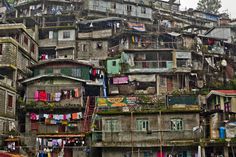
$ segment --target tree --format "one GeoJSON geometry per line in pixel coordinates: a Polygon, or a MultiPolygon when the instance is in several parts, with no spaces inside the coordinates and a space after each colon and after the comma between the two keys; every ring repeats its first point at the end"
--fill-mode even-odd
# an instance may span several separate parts
{"type": "Polygon", "coordinates": [[[222,7],[221,2],[221,0],[199,0],[197,8],[198,10],[203,11],[208,13],[217,14],[219,13],[219,9],[222,7]]]}

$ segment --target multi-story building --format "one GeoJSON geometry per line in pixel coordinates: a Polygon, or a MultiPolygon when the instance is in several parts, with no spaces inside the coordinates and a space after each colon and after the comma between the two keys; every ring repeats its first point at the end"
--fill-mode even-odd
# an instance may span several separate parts
{"type": "Polygon", "coordinates": [[[136,49],[128,49],[123,52],[121,58],[115,59],[108,59],[107,64],[108,74],[111,74],[110,81],[110,91],[112,94],[112,89],[118,88],[126,93],[119,92],[116,94],[149,94],[160,95],[172,92],[176,90],[189,90],[189,77],[191,70],[190,64],[191,64],[191,52],[176,51],[173,49],[136,49]],[[116,74],[122,74],[126,76],[126,82],[123,77],[117,78],[116,74]],[[132,85],[135,88],[131,88],[132,85]],[[124,90],[125,87],[128,90],[124,90]],[[121,88],[118,87],[121,86],[121,88]]]}
{"type": "Polygon", "coordinates": [[[66,59],[56,59],[58,60],[43,61],[36,65],[31,66],[34,76],[23,81],[26,86],[25,97],[26,101],[23,107],[25,112],[25,117],[19,120],[19,124],[23,124],[20,129],[26,134],[25,143],[36,148],[37,153],[49,153],[44,149],[48,149],[53,155],[58,155],[64,153],[64,155],[69,157],[79,155],[85,156],[86,154],[83,150],[86,148],[87,144],[85,137],[85,133],[88,126],[90,126],[90,121],[94,106],[94,99],[89,97],[103,95],[102,89],[104,74],[102,70],[99,70],[90,64],[66,59]]]}
{"type": "Polygon", "coordinates": [[[174,104],[176,105],[169,104],[168,109],[160,104],[153,102],[148,102],[144,103],[142,96],[132,97],[127,97],[117,96],[119,97],[97,98],[97,113],[92,130],[92,145],[100,156],[151,156],[156,156],[158,157],[171,155],[175,155],[188,157],[193,156],[198,154],[199,139],[200,135],[198,131],[196,131],[199,127],[199,109],[198,104],[195,103],[186,105],[182,104],[174,104]]]}
{"type": "Polygon", "coordinates": [[[12,130],[17,130],[16,119],[16,109],[18,96],[22,95],[23,87],[19,81],[29,76],[31,72],[28,66],[37,63],[38,57],[37,59],[38,53],[38,45],[30,31],[28,31],[24,25],[20,24],[2,24],[0,27],[0,74],[1,78],[0,85],[0,97],[1,115],[0,130],[1,134],[8,134],[12,130]]]}
{"type": "Polygon", "coordinates": [[[202,123],[202,127],[203,126],[205,131],[204,136],[205,141],[204,142],[203,140],[206,154],[206,156],[215,155],[222,155],[226,157],[228,157],[233,156],[234,152],[233,148],[235,144],[234,137],[235,139],[235,114],[236,110],[235,106],[236,96],[236,91],[234,90],[212,90],[206,97],[207,103],[204,109],[204,119],[202,123]]]}

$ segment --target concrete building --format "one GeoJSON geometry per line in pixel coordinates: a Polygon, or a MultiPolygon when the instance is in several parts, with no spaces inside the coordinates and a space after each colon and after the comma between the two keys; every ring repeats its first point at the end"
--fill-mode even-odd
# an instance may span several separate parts
{"type": "Polygon", "coordinates": [[[19,80],[27,78],[31,74],[31,70],[27,67],[38,62],[38,46],[31,32],[27,30],[25,26],[21,24],[2,24],[0,27],[0,87],[0,102],[1,110],[0,127],[1,137],[7,138],[10,134],[10,132],[17,132],[18,126],[16,122],[17,118],[17,108],[18,104],[17,103],[20,96],[22,96],[23,87],[19,80]]]}
{"type": "Polygon", "coordinates": [[[177,104],[168,106],[168,110],[165,106],[158,106],[161,104],[149,102],[147,103],[142,103],[142,97],[123,97],[97,98],[97,113],[92,130],[92,146],[99,152],[95,152],[102,154],[99,156],[151,156],[158,156],[158,157],[170,155],[187,156],[193,156],[198,154],[199,137],[200,137],[200,133],[193,128],[199,128],[199,109],[198,104],[194,104],[183,106],[177,104]]]}
{"type": "Polygon", "coordinates": [[[234,152],[235,141],[233,140],[235,137],[235,124],[234,126],[235,120],[235,94],[236,94],[235,90],[212,90],[206,97],[207,103],[204,109],[205,112],[203,113],[204,117],[203,123],[202,126],[203,126],[205,131],[204,136],[205,139],[210,139],[204,141],[204,151],[206,152],[205,156],[214,155],[222,155],[226,157],[228,157],[233,156],[234,152]]]}
{"type": "Polygon", "coordinates": [[[91,113],[93,105],[91,96],[98,96],[103,95],[102,90],[102,83],[103,71],[98,72],[100,75],[94,75],[90,72],[97,68],[92,65],[67,59],[56,59],[58,60],[43,61],[36,65],[31,66],[34,76],[23,81],[23,83],[27,86],[25,94],[26,101],[22,111],[24,115],[19,121],[20,124],[24,124],[21,129],[27,136],[24,137],[26,145],[33,145],[36,153],[45,153],[44,148],[49,149],[52,155],[59,155],[64,152],[64,156],[70,157],[79,155],[86,156],[86,152],[83,151],[88,145],[85,137],[85,133],[88,126],[90,126],[91,113]]]}

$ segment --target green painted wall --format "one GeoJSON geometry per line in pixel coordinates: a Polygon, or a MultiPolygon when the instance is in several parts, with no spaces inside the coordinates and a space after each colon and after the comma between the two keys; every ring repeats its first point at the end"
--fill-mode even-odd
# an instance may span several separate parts
{"type": "MultiPolygon", "coordinates": [[[[89,73],[90,67],[85,66],[82,66],[78,67],[63,67],[59,69],[58,67],[57,70],[58,68],[57,72],[59,70],[61,74],[74,77],[83,79],[88,80],[90,79],[89,73]]],[[[53,74],[53,68],[44,68],[45,70],[44,74],[53,74]]],[[[40,69],[34,69],[34,76],[36,76],[40,75],[40,69]]]]}
{"type": "Polygon", "coordinates": [[[120,64],[120,59],[109,59],[111,60],[107,60],[107,73],[110,74],[119,74],[121,69],[120,64]]]}

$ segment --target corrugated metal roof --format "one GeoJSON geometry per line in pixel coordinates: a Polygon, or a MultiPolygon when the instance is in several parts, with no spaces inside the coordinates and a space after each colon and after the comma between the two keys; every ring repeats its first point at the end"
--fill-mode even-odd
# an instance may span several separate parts
{"type": "Polygon", "coordinates": [[[210,93],[205,97],[208,98],[212,95],[228,96],[236,96],[236,90],[214,90],[210,91],[210,93]]]}

